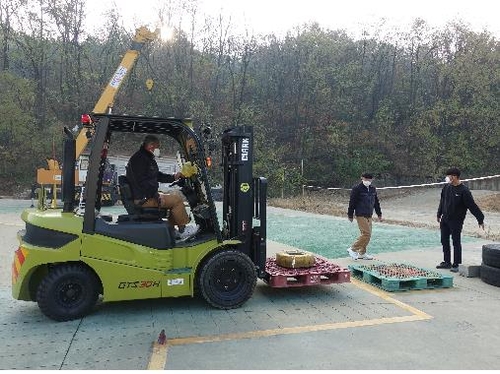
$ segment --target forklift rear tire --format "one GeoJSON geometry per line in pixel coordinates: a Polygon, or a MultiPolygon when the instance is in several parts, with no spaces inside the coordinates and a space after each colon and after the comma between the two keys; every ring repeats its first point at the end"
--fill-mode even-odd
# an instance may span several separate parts
{"type": "Polygon", "coordinates": [[[220,309],[231,309],[240,307],[243,304],[252,296],[256,285],[257,277],[255,266],[248,256],[241,252],[234,250],[228,250],[215,253],[205,261],[199,273],[198,282],[198,287],[204,299],[211,305],[220,309]]]}
{"type": "Polygon", "coordinates": [[[55,267],[43,278],[37,290],[36,300],[41,311],[48,317],[56,321],[68,321],[82,318],[90,312],[97,302],[99,294],[99,283],[96,275],[88,268],[79,264],[64,264],[55,267]]]}
{"type": "Polygon", "coordinates": [[[315,256],[311,253],[303,251],[291,250],[285,250],[276,254],[276,263],[280,266],[287,268],[307,268],[311,267],[315,265],[315,256]]]}

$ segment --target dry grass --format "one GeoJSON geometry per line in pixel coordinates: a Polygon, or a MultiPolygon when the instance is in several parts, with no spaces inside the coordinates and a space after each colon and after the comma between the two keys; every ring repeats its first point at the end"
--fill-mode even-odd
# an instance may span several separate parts
{"type": "Polygon", "coordinates": [[[500,193],[493,193],[490,195],[483,196],[475,199],[477,204],[481,207],[481,209],[487,212],[500,212],[500,193]]]}
{"type": "Polygon", "coordinates": [[[275,198],[269,200],[269,205],[282,208],[321,214],[339,216],[345,216],[347,211],[347,205],[335,200],[327,199],[315,196],[304,196],[306,197],[286,198],[275,198]]]}
{"type": "MultiPolygon", "coordinates": [[[[313,213],[340,216],[346,216],[349,198],[349,191],[318,191],[316,192],[291,198],[277,198],[269,199],[269,205],[276,207],[309,212],[313,213]]],[[[476,202],[484,212],[500,212],[500,192],[492,192],[491,194],[483,196],[475,197],[476,202]]],[[[391,200],[396,199],[400,201],[406,197],[411,196],[414,192],[407,190],[384,190],[379,194],[383,200],[385,205],[391,202],[391,200]]],[[[404,203],[398,205],[404,206],[404,203]]]]}
{"type": "MultiPolygon", "coordinates": [[[[276,207],[309,212],[318,214],[322,214],[345,217],[347,213],[350,191],[346,190],[326,191],[319,191],[309,192],[304,195],[290,198],[277,198],[269,199],[269,205],[276,207]]],[[[384,206],[389,201],[393,199],[401,199],[411,195],[415,192],[408,190],[384,190],[379,192],[380,199],[384,201],[384,206]]]]}

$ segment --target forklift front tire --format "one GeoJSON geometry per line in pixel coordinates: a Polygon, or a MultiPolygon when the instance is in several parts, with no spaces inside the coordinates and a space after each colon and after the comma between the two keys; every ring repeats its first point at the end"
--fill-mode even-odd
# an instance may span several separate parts
{"type": "Polygon", "coordinates": [[[67,321],[81,318],[88,314],[96,304],[99,294],[99,284],[96,275],[88,268],[79,264],[65,264],[54,267],[43,279],[38,288],[36,298],[39,307],[46,316],[56,321],[67,321]]]}
{"type": "Polygon", "coordinates": [[[220,309],[231,309],[240,307],[243,304],[252,296],[256,285],[257,277],[255,266],[248,256],[243,253],[236,250],[227,250],[225,251],[217,252],[204,263],[199,273],[198,284],[199,291],[205,300],[211,305],[220,309]]]}

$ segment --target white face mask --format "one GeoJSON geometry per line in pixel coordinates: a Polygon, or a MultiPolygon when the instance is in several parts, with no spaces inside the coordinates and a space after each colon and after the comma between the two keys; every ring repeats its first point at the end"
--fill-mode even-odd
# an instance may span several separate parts
{"type": "Polygon", "coordinates": [[[361,182],[365,185],[363,186],[369,187],[371,185],[371,181],[365,180],[364,180],[361,182]]]}
{"type": "Polygon", "coordinates": [[[448,176],[445,177],[445,182],[448,183],[452,182],[451,181],[450,177],[448,176]]]}
{"type": "Polygon", "coordinates": [[[155,157],[159,157],[160,155],[160,150],[159,148],[155,148],[153,152],[153,154],[155,157]]]}

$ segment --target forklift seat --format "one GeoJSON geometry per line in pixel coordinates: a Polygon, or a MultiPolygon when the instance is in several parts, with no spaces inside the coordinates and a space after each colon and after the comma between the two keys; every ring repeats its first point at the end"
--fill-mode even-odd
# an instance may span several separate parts
{"type": "Polygon", "coordinates": [[[137,221],[146,221],[157,220],[168,217],[168,209],[157,207],[143,207],[137,204],[135,204],[130,185],[128,180],[125,175],[118,176],[119,189],[122,202],[128,214],[129,215],[121,215],[118,217],[118,221],[128,221],[132,220],[137,221]]]}

